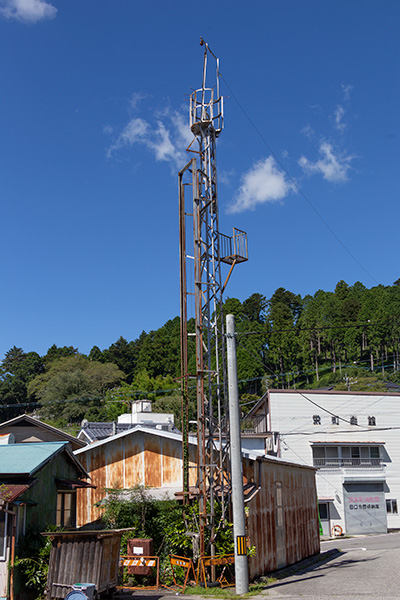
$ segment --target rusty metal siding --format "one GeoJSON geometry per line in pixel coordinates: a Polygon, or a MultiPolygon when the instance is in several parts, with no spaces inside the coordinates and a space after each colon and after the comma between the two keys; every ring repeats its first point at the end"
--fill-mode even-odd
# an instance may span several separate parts
{"type": "Polygon", "coordinates": [[[315,470],[265,459],[256,461],[244,461],[244,474],[246,478],[260,486],[259,492],[247,505],[249,509],[247,524],[250,543],[256,547],[256,555],[250,559],[250,577],[254,578],[273,571],[282,566],[293,564],[320,551],[315,474],[315,470]],[[277,486],[282,488],[282,511],[280,515],[277,503],[277,486]]]}
{"type": "MultiPolygon", "coordinates": [[[[94,447],[88,446],[86,451],[77,455],[89,474],[96,489],[80,489],[77,498],[77,526],[96,521],[101,515],[103,509],[93,506],[106,496],[105,488],[131,488],[138,484],[142,484],[149,487],[177,487],[182,485],[181,441],[155,435],[150,433],[137,432],[133,435],[128,435],[94,447]]],[[[196,448],[190,448],[190,466],[194,466],[196,458],[196,448]]],[[[196,469],[191,468],[190,473],[190,485],[196,485],[196,469]]]]}
{"type": "Polygon", "coordinates": [[[162,441],[162,486],[173,487],[181,485],[182,481],[182,448],[180,444],[171,444],[169,440],[164,438],[162,441]]]}
{"type": "Polygon", "coordinates": [[[162,478],[161,473],[162,438],[150,435],[145,438],[145,453],[144,474],[145,472],[144,481],[144,485],[151,487],[161,487],[162,478]]]}
{"type": "MultiPolygon", "coordinates": [[[[260,487],[259,491],[247,505],[249,509],[247,526],[250,543],[256,547],[256,555],[250,559],[250,576],[254,578],[318,553],[320,549],[315,478],[315,469],[266,458],[252,461],[244,459],[243,472],[246,479],[260,487]],[[277,505],[278,495],[282,505],[277,505]]],[[[152,487],[168,486],[182,483],[181,441],[141,432],[140,435],[128,436],[94,448],[89,448],[79,456],[96,486],[96,490],[89,489],[79,490],[78,525],[94,521],[101,513],[92,505],[105,497],[105,488],[108,482],[116,483],[123,480],[125,488],[130,488],[139,483],[152,487]]],[[[194,467],[197,459],[195,446],[190,445],[189,450],[190,466],[194,467]]],[[[196,485],[196,468],[190,468],[190,485],[196,485]]]]}
{"type": "Polygon", "coordinates": [[[144,461],[144,446],[143,434],[131,436],[127,436],[124,438],[125,442],[125,487],[127,488],[132,487],[138,483],[144,483],[144,477],[143,469],[144,461]]]}

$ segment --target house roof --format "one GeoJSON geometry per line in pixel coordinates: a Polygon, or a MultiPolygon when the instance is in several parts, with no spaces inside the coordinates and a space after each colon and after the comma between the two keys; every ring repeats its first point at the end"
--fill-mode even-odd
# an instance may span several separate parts
{"type": "Polygon", "coordinates": [[[310,445],[314,446],[321,445],[325,446],[329,445],[354,446],[378,446],[385,445],[385,441],[359,441],[337,440],[331,441],[333,440],[312,441],[311,439],[310,445]]]}
{"type": "MultiPolygon", "coordinates": [[[[78,435],[81,441],[84,437],[91,443],[105,439],[109,437],[129,430],[135,428],[139,424],[110,422],[93,422],[83,421],[81,430],[78,435]]],[[[157,423],[153,425],[146,423],[146,428],[157,428],[157,423]]],[[[179,431],[176,427],[172,425],[170,430],[175,433],[179,433],[179,431]]]]}
{"type": "Polygon", "coordinates": [[[388,396],[393,397],[400,396],[400,394],[390,393],[378,392],[356,391],[345,391],[318,389],[274,389],[270,389],[263,395],[268,397],[272,394],[291,394],[304,396],[305,395],[320,395],[333,396],[337,395],[344,396],[349,396],[354,397],[354,401],[359,397],[365,396],[378,397],[383,398],[388,396]]]}
{"type": "MultiPolygon", "coordinates": [[[[112,443],[116,440],[135,433],[142,432],[151,435],[175,440],[181,442],[182,436],[180,432],[176,433],[174,432],[166,431],[151,427],[140,425],[133,426],[134,427],[120,433],[110,436],[105,439],[97,441],[80,449],[74,451],[75,456],[89,451],[102,445],[112,443]]],[[[189,443],[197,445],[197,438],[189,436],[189,443]]]]}
{"type": "MultiPolygon", "coordinates": [[[[50,432],[64,440],[71,442],[74,450],[87,444],[86,442],[45,423],[26,414],[24,414],[7,421],[0,424],[0,434],[5,434],[10,432],[15,425],[30,425],[38,428],[44,431],[50,432]]],[[[32,444],[37,442],[28,442],[32,444]]]]}
{"type": "Polygon", "coordinates": [[[319,470],[317,468],[310,465],[305,464],[301,463],[297,463],[290,460],[284,458],[271,455],[267,455],[260,451],[254,451],[242,450],[242,457],[252,461],[272,462],[276,463],[289,466],[293,466],[304,469],[310,469],[315,471],[319,470]]]}
{"type": "MultiPolygon", "coordinates": [[[[146,434],[175,440],[181,442],[182,438],[181,433],[175,433],[146,427],[142,425],[138,425],[133,428],[121,433],[114,435],[103,440],[100,440],[75,451],[74,454],[78,456],[84,453],[89,452],[93,449],[108,444],[125,437],[140,432],[146,433],[146,434]]],[[[250,460],[268,460],[279,463],[308,469],[317,470],[313,467],[308,465],[299,464],[288,460],[267,455],[262,451],[242,449],[242,456],[250,460]]],[[[197,438],[193,436],[189,436],[189,444],[197,445],[197,438]]]]}
{"type": "Polygon", "coordinates": [[[50,460],[55,456],[63,451],[67,452],[69,458],[75,465],[80,472],[86,477],[88,477],[87,473],[68,447],[68,441],[62,442],[53,442],[25,443],[0,445],[0,476],[31,476],[39,470],[50,460]]]}
{"type": "Polygon", "coordinates": [[[0,500],[4,500],[7,503],[13,503],[38,480],[33,479],[30,482],[6,483],[3,484],[4,487],[0,490],[0,500]]]}

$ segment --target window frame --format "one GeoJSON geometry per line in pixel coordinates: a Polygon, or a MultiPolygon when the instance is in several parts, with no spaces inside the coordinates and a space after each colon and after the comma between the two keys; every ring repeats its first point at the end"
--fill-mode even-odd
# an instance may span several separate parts
{"type": "Polygon", "coordinates": [[[399,514],[398,509],[397,499],[386,499],[386,510],[387,514],[396,515],[398,515],[399,514]],[[389,508],[390,506],[390,510],[389,508]]]}
{"type": "Polygon", "coordinates": [[[318,501],[318,512],[320,520],[321,521],[329,521],[330,519],[330,513],[329,506],[329,502],[323,501],[318,501]],[[321,507],[322,506],[326,507],[324,509],[326,512],[326,516],[322,516],[320,511],[321,507]]]}
{"type": "Polygon", "coordinates": [[[364,444],[360,445],[352,445],[330,444],[328,443],[324,445],[311,445],[312,452],[313,466],[325,468],[347,468],[358,467],[362,468],[366,465],[368,467],[381,466],[383,462],[382,457],[381,446],[364,444]],[[333,448],[337,448],[337,456],[332,456],[332,451],[328,452],[333,448]]]}
{"type": "Polygon", "coordinates": [[[76,526],[76,510],[77,506],[76,497],[76,490],[70,490],[58,489],[57,492],[56,515],[56,525],[63,528],[68,529],[74,529],[76,526]],[[67,497],[71,499],[71,506],[67,508],[65,501],[67,497]],[[59,508],[59,498],[61,501],[61,505],[59,508]],[[66,520],[66,515],[70,513],[67,519],[66,520]],[[66,521],[71,521],[68,523],[66,525],[66,521]]]}

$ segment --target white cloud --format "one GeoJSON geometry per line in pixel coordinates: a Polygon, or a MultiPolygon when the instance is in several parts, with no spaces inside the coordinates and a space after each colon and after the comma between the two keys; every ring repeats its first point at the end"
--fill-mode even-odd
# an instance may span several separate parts
{"type": "Polygon", "coordinates": [[[344,95],[344,99],[345,101],[349,101],[350,100],[351,92],[353,88],[353,85],[347,84],[342,84],[342,90],[344,95]]]}
{"type": "Polygon", "coordinates": [[[312,139],[315,135],[315,133],[313,129],[310,124],[308,124],[301,129],[301,133],[305,135],[308,139],[312,139]]]}
{"type": "Polygon", "coordinates": [[[345,110],[343,106],[339,105],[338,104],[334,113],[335,125],[336,129],[343,133],[347,126],[343,121],[344,116],[345,114],[345,110]]]}
{"type": "Polygon", "coordinates": [[[354,157],[338,153],[335,154],[333,147],[329,142],[322,141],[319,148],[320,159],[314,162],[312,162],[304,156],[299,159],[298,163],[307,174],[321,174],[325,180],[336,183],[348,181],[348,172],[351,168],[351,162],[354,157]]]}
{"type": "Polygon", "coordinates": [[[152,139],[147,139],[145,143],[149,148],[153,150],[157,161],[173,161],[177,158],[176,154],[180,154],[180,152],[176,150],[175,146],[172,142],[170,133],[162,122],[158,120],[157,124],[157,128],[153,130],[152,139]]]}
{"type": "MultiPolygon", "coordinates": [[[[189,144],[193,140],[193,136],[188,125],[187,120],[181,112],[165,109],[162,114],[162,121],[160,114],[155,121],[151,122],[141,118],[133,118],[125,125],[107,151],[107,155],[110,159],[115,152],[122,150],[124,148],[131,148],[135,145],[142,145],[154,155],[155,160],[169,163],[174,168],[183,166],[187,162],[186,153],[186,149],[189,144]]],[[[105,133],[114,131],[115,128],[109,127],[104,128],[105,133]]],[[[138,94],[135,98],[141,99],[143,97],[138,94]]]]}
{"type": "Polygon", "coordinates": [[[289,192],[294,190],[295,186],[292,183],[288,182],[284,172],[280,171],[277,167],[273,156],[267,158],[256,162],[250,170],[242,176],[242,184],[233,199],[233,203],[227,212],[234,213],[250,209],[254,209],[257,205],[272,202],[277,202],[283,199],[289,192]]]}
{"type": "Polygon", "coordinates": [[[147,97],[147,95],[140,92],[134,92],[131,97],[129,103],[131,110],[136,110],[141,101],[147,97]]]}
{"type": "Polygon", "coordinates": [[[227,186],[229,186],[232,184],[232,180],[235,175],[235,169],[231,168],[233,169],[231,169],[227,171],[219,171],[218,176],[218,181],[222,183],[227,186]]]}
{"type": "Polygon", "coordinates": [[[28,23],[35,23],[41,21],[41,20],[52,19],[56,16],[57,9],[45,0],[0,0],[0,15],[6,18],[28,23]]]}

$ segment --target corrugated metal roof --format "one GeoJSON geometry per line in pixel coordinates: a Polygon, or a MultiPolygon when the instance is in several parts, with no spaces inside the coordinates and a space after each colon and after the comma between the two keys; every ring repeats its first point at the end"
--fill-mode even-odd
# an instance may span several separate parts
{"type": "Polygon", "coordinates": [[[27,443],[0,445],[0,474],[17,475],[32,475],[54,455],[59,452],[68,445],[68,442],[42,442],[38,443],[27,443]]]}
{"type": "Polygon", "coordinates": [[[267,461],[274,462],[280,464],[284,464],[306,469],[311,469],[315,471],[318,469],[312,466],[305,463],[297,463],[287,459],[263,453],[262,451],[254,451],[242,450],[242,455],[243,457],[253,461],[259,460],[269,462],[267,461]]]}
{"type": "Polygon", "coordinates": [[[16,500],[35,483],[35,480],[29,483],[22,483],[14,484],[10,483],[4,484],[4,488],[0,493],[0,499],[5,501],[7,503],[12,503],[16,500]]]}
{"type": "MultiPolygon", "coordinates": [[[[73,452],[77,456],[86,452],[90,452],[94,448],[101,446],[101,445],[111,443],[115,440],[140,432],[160,437],[181,441],[183,436],[179,433],[175,433],[154,428],[149,428],[142,425],[136,425],[134,428],[111,436],[103,440],[97,441],[73,452]]],[[[197,439],[189,435],[189,444],[197,445],[197,439]]]]}

